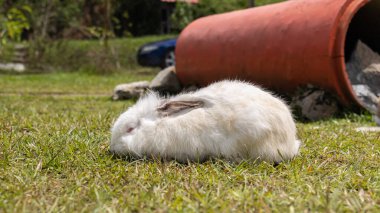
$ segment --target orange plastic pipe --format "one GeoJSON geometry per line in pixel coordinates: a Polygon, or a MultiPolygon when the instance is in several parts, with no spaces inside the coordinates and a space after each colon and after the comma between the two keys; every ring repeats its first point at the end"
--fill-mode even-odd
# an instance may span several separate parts
{"type": "Polygon", "coordinates": [[[293,92],[298,86],[312,84],[336,93],[344,105],[361,105],[354,93],[345,68],[345,41],[350,22],[357,11],[369,2],[369,0],[293,0],[281,3],[206,17],[198,19],[185,28],[177,40],[176,55],[176,72],[183,85],[196,85],[203,86],[215,81],[228,78],[235,79],[249,80],[270,89],[282,92],[293,92]]]}

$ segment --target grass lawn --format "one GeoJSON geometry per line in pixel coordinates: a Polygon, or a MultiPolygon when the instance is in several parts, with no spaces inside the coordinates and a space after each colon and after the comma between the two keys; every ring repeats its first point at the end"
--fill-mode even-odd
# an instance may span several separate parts
{"type": "Polygon", "coordinates": [[[110,135],[110,127],[114,119],[134,101],[115,102],[111,100],[110,96],[115,85],[119,83],[153,78],[153,72],[149,70],[135,73],[114,74],[106,76],[101,76],[78,73],[62,73],[27,75],[0,75],[0,212],[87,212],[91,211],[110,212],[131,211],[178,212],[229,212],[233,211],[246,212],[262,211],[287,212],[380,212],[380,133],[359,133],[354,130],[357,126],[372,125],[371,116],[350,114],[343,118],[335,118],[327,121],[310,123],[297,123],[299,136],[303,142],[299,157],[290,162],[283,163],[276,167],[266,163],[254,164],[247,162],[235,164],[219,160],[209,161],[203,164],[193,163],[186,165],[173,162],[162,162],[147,160],[130,161],[113,157],[107,152],[110,135]]]}

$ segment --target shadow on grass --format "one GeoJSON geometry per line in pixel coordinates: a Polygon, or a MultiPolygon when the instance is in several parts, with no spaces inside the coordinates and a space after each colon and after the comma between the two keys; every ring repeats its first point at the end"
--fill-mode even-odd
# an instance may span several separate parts
{"type": "Polygon", "coordinates": [[[108,150],[105,154],[110,156],[114,160],[121,160],[129,163],[129,164],[138,162],[147,163],[152,163],[168,165],[175,165],[179,167],[184,167],[201,164],[206,165],[217,165],[225,167],[226,166],[231,167],[236,167],[236,168],[249,165],[256,165],[265,164],[270,166],[274,168],[280,167],[284,164],[287,164],[292,160],[280,162],[273,162],[275,163],[270,162],[260,161],[258,159],[252,160],[254,159],[248,159],[237,162],[231,161],[222,157],[208,157],[203,159],[180,161],[174,158],[167,158],[159,156],[146,156],[140,157],[129,154],[122,155],[114,153],[108,150]]]}

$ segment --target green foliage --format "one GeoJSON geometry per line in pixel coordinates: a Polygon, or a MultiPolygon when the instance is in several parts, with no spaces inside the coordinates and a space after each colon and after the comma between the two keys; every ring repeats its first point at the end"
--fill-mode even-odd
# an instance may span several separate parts
{"type": "Polygon", "coordinates": [[[58,38],[63,36],[64,30],[69,29],[70,27],[79,25],[80,19],[82,13],[83,1],[62,1],[58,0],[40,1],[35,1],[23,0],[33,8],[33,12],[30,18],[31,20],[31,27],[33,31],[28,33],[29,37],[33,39],[43,39],[58,38]]]}
{"type": "Polygon", "coordinates": [[[208,15],[215,14],[232,11],[234,10],[243,9],[247,8],[247,0],[233,0],[235,1],[227,0],[221,0],[217,1],[211,0],[202,0],[198,3],[200,4],[195,5],[194,11],[195,13],[195,17],[200,17],[208,15]]]}
{"type": "Polygon", "coordinates": [[[196,18],[194,13],[193,6],[190,4],[185,3],[181,2],[177,2],[176,5],[175,12],[172,14],[171,19],[173,26],[173,28],[182,30],[183,29],[196,18]]]}
{"type": "Polygon", "coordinates": [[[166,35],[162,36],[150,36],[134,38],[114,39],[109,40],[108,44],[109,50],[105,52],[103,42],[96,40],[59,40],[47,42],[35,42],[30,46],[29,63],[29,67],[37,71],[50,71],[58,69],[65,71],[76,71],[80,70],[88,72],[99,73],[110,73],[139,67],[136,58],[136,54],[139,47],[146,43],[174,37],[176,35],[166,35]]]}
{"type": "Polygon", "coordinates": [[[177,2],[175,10],[171,17],[174,27],[175,28],[181,30],[185,27],[191,22],[195,19],[201,17],[213,14],[221,13],[234,10],[246,8],[246,0],[236,0],[238,1],[224,0],[217,1],[211,0],[201,0],[199,3],[194,5],[182,2],[177,2]]]}
{"type": "Polygon", "coordinates": [[[203,163],[180,164],[173,161],[167,162],[156,160],[135,160],[113,157],[108,151],[111,124],[120,113],[135,102],[131,101],[112,102],[110,96],[115,84],[153,78],[153,73],[134,71],[106,76],[80,73],[65,73],[26,75],[0,75],[0,212],[380,212],[380,142],[379,133],[361,133],[355,131],[355,127],[373,125],[370,116],[350,114],[343,118],[333,118],[327,121],[310,123],[297,123],[299,137],[303,143],[299,156],[292,161],[283,163],[275,167],[267,163],[255,164],[249,161],[236,164],[221,160],[214,160],[203,163]]]}
{"type": "Polygon", "coordinates": [[[5,15],[2,13],[0,13],[0,34],[1,44],[5,44],[6,43],[8,39],[15,41],[20,41],[23,30],[28,29],[30,28],[30,24],[28,18],[32,13],[32,9],[28,6],[27,5],[23,5],[19,7],[13,7],[11,8],[7,11],[5,11],[5,15]]]}
{"type": "MultiPolygon", "coordinates": [[[[177,2],[175,11],[171,17],[174,27],[175,28],[180,31],[181,30],[194,20],[198,18],[214,14],[217,14],[242,9],[246,9],[248,6],[248,0],[217,0],[219,1],[211,0],[202,0],[197,4],[189,4],[182,2],[177,2]]],[[[255,2],[256,6],[260,6],[284,1],[285,0],[256,0],[255,2]]]]}
{"type": "Polygon", "coordinates": [[[128,35],[140,36],[145,35],[159,34],[161,29],[161,2],[157,0],[125,0],[121,1],[117,1],[115,4],[114,19],[118,20],[113,22],[119,27],[115,31],[119,36],[128,35]]]}
{"type": "Polygon", "coordinates": [[[255,0],[256,7],[257,6],[261,6],[269,4],[277,3],[282,2],[287,0],[255,0]]]}
{"type": "MultiPolygon", "coordinates": [[[[93,73],[110,73],[128,70],[138,68],[140,67],[137,62],[136,55],[138,48],[144,44],[152,42],[176,37],[176,35],[163,35],[161,36],[149,36],[134,38],[112,39],[108,41],[109,50],[105,52],[103,42],[100,40],[37,40],[28,43],[29,53],[26,59],[27,72],[52,72],[57,70],[70,72],[77,71],[83,71],[93,73]]],[[[0,57],[1,61],[7,62],[11,62],[13,57],[14,43],[9,43],[1,48],[2,51],[0,57]]],[[[160,68],[153,68],[157,70],[160,68]]]]}
{"type": "MultiPolygon", "coordinates": [[[[107,7],[106,0],[84,0],[72,1],[50,0],[37,1],[27,0],[16,0],[9,3],[13,7],[17,7],[20,5],[28,5],[28,7],[32,9],[32,13],[28,14],[28,20],[30,24],[31,31],[27,31],[26,35],[32,39],[53,39],[62,38],[66,36],[76,36],[76,34],[82,34],[89,37],[91,36],[87,28],[105,28],[106,22],[111,21],[106,17],[107,7]]],[[[118,7],[118,1],[108,0],[115,3],[113,4],[118,7]]],[[[113,13],[113,9],[112,6],[110,12],[113,13]]],[[[110,20],[113,17],[109,17],[110,20]]]]}

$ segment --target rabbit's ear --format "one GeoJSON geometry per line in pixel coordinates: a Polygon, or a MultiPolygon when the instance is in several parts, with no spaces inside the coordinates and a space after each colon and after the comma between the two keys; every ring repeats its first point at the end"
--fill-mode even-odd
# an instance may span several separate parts
{"type": "Polygon", "coordinates": [[[203,101],[171,101],[166,103],[165,103],[157,108],[157,110],[161,116],[169,116],[176,113],[187,110],[190,110],[201,107],[205,104],[204,103],[203,101]]]}

